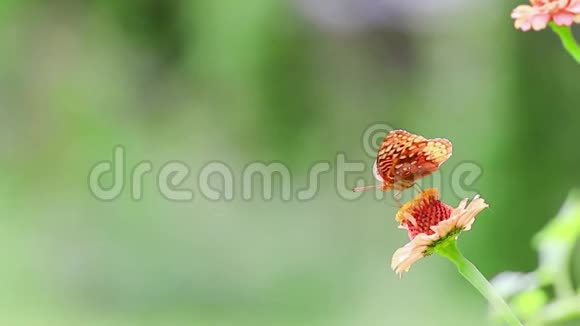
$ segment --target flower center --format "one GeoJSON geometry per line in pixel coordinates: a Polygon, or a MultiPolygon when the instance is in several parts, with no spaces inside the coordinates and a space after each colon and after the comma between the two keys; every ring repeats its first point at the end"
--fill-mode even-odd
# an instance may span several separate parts
{"type": "Polygon", "coordinates": [[[436,225],[442,221],[446,220],[451,216],[452,208],[439,200],[439,196],[437,190],[433,188],[429,188],[417,196],[411,201],[402,207],[397,214],[396,219],[402,224],[400,225],[407,229],[410,239],[415,238],[418,234],[423,233],[429,235],[433,234],[435,232],[430,228],[436,225]]]}

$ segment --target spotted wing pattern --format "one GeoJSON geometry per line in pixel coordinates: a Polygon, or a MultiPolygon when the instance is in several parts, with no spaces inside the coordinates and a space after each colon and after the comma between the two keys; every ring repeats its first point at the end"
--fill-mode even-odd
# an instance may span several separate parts
{"type": "Polygon", "coordinates": [[[385,138],[378,152],[377,159],[375,163],[376,168],[374,172],[377,179],[383,182],[383,190],[387,191],[393,189],[402,190],[411,187],[416,180],[429,175],[437,170],[452,154],[452,145],[449,140],[441,138],[427,139],[421,136],[410,133],[404,130],[392,130],[385,138]]]}

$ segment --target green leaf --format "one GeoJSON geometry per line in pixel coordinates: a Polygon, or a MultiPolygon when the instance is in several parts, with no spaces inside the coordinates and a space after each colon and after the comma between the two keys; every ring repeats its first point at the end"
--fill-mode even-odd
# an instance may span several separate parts
{"type": "Polygon", "coordinates": [[[524,319],[530,319],[539,312],[548,301],[548,296],[541,289],[537,289],[525,292],[524,292],[514,297],[511,302],[513,309],[516,311],[517,315],[524,319]]]}
{"type": "Polygon", "coordinates": [[[529,291],[538,288],[539,286],[536,274],[534,273],[508,272],[502,272],[494,277],[490,282],[503,298],[508,298],[516,295],[525,291],[529,291]]]}
{"type": "Polygon", "coordinates": [[[552,282],[557,277],[561,277],[563,273],[567,274],[570,257],[576,243],[580,237],[580,191],[576,190],[571,192],[568,197],[557,216],[551,221],[534,237],[533,242],[534,247],[538,250],[540,263],[539,270],[542,281],[552,282]]]}

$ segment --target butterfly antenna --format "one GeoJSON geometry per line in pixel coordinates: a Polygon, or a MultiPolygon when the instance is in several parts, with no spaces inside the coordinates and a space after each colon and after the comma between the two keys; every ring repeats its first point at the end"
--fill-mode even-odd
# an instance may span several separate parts
{"type": "Polygon", "coordinates": [[[353,192],[360,192],[373,189],[377,189],[381,187],[382,185],[379,184],[379,185],[366,186],[353,188],[353,192]]]}

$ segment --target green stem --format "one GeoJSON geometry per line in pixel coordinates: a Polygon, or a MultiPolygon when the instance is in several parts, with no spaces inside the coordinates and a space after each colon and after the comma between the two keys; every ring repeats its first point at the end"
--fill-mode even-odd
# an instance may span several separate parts
{"type": "Polygon", "coordinates": [[[443,243],[442,243],[434,248],[435,252],[451,260],[456,266],[460,274],[466,279],[482,294],[504,319],[507,324],[511,326],[522,326],[522,324],[515,315],[508,305],[487,280],[474,265],[461,254],[457,247],[455,240],[443,243]]]}
{"type": "Polygon", "coordinates": [[[571,277],[570,276],[567,269],[567,265],[562,267],[560,271],[555,275],[554,283],[554,287],[557,297],[561,298],[565,298],[574,296],[575,292],[571,277]]]}
{"type": "Polygon", "coordinates": [[[580,47],[576,41],[569,26],[561,26],[557,25],[553,22],[550,22],[550,25],[553,31],[559,36],[564,47],[567,51],[576,61],[576,62],[580,64],[580,47]]]}

